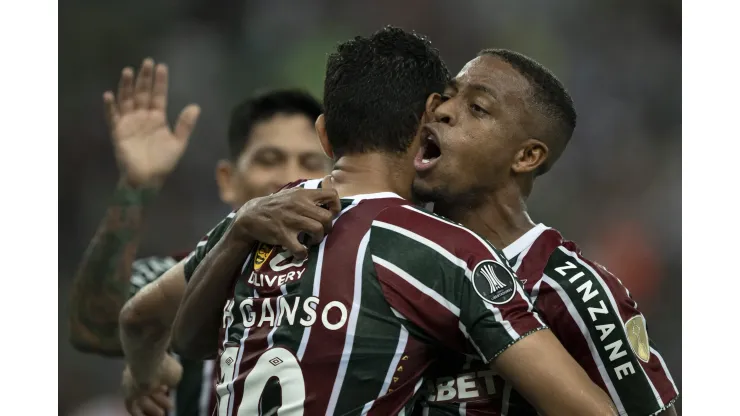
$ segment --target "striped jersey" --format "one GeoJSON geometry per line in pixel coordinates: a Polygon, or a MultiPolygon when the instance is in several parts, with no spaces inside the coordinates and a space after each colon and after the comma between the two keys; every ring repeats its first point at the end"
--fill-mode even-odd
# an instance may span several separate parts
{"type": "MultiPolygon", "coordinates": [[[[283,249],[260,243],[251,253],[245,253],[245,261],[235,281],[232,297],[225,302],[220,343],[217,392],[219,416],[294,415],[376,415],[409,414],[422,390],[423,374],[444,348],[488,362],[524,336],[545,327],[500,253],[470,230],[415,207],[391,192],[343,198],[332,231],[300,261],[283,249]]],[[[204,239],[186,264],[186,277],[191,275],[208,250],[218,241],[235,216],[231,214],[204,239]]],[[[320,179],[292,185],[316,189],[320,179]]]]}
{"type": "MultiPolygon", "coordinates": [[[[214,360],[206,361],[193,360],[177,357],[183,368],[183,374],[177,389],[173,392],[175,407],[169,416],[210,416],[215,405],[214,374],[214,360]]],[[[183,254],[173,256],[155,256],[138,259],[132,263],[132,275],[130,281],[132,297],[146,285],[158,279],[168,270],[185,257],[183,254]]]]}
{"type": "MultiPolygon", "coordinates": [[[[509,263],[523,283],[526,292],[542,317],[566,349],[584,369],[593,381],[609,394],[621,415],[644,416],[657,414],[669,407],[678,397],[678,391],[663,359],[648,336],[646,322],[637,305],[621,282],[603,267],[583,257],[576,244],[564,240],[559,232],[540,224],[503,250],[509,263]]],[[[536,411],[506,382],[481,362],[458,355],[431,368],[427,375],[427,396],[417,412],[424,415],[506,415],[510,416],[537,415],[536,411]]]]}

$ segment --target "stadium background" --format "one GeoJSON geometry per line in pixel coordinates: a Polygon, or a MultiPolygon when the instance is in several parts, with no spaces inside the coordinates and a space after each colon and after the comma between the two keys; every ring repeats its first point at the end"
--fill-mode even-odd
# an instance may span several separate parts
{"type": "Polygon", "coordinates": [[[60,6],[59,240],[59,409],[62,416],[93,400],[112,410],[122,367],[121,362],[77,353],[67,343],[66,317],[70,284],[76,266],[102,215],[118,176],[102,114],[102,91],[115,87],[122,66],[137,65],[146,55],[170,64],[170,118],[174,118],[184,105],[195,101],[204,109],[187,153],[147,217],[147,230],[139,255],[163,254],[187,249],[227,211],[218,199],[213,177],[214,161],[226,154],[225,128],[230,107],[259,88],[301,86],[320,95],[326,54],[340,41],[392,24],[429,35],[454,74],[483,47],[504,47],[528,54],[552,69],[571,92],[580,116],[572,143],[557,166],[537,183],[529,207],[534,220],[559,228],[567,237],[578,242],[588,256],[603,263],[627,284],[649,321],[651,333],[681,389],[681,4],[671,0],[569,0],[467,1],[460,4],[443,0],[364,1],[280,1],[134,0],[62,0],[60,6]]]}

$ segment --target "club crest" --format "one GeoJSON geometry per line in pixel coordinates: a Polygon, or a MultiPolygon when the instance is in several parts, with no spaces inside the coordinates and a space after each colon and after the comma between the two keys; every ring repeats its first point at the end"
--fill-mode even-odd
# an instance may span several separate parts
{"type": "Polygon", "coordinates": [[[264,243],[260,243],[259,247],[255,254],[253,268],[256,271],[260,269],[261,267],[269,257],[274,249],[274,246],[264,243]]]}

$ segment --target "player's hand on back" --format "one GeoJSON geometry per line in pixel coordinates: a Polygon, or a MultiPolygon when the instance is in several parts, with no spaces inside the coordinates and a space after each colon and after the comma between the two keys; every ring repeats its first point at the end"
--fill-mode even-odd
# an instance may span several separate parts
{"type": "Polygon", "coordinates": [[[173,170],[184,152],[200,112],[200,108],[194,104],[189,105],[182,110],[173,131],[169,125],[166,112],[167,108],[168,70],[164,63],[155,65],[153,59],[147,58],[143,62],[138,74],[134,77],[134,70],[129,67],[123,69],[119,83],[117,95],[110,91],[105,92],[103,97],[107,122],[109,126],[117,160],[123,180],[131,187],[158,187],[173,170]]]}
{"type": "Polygon", "coordinates": [[[175,358],[167,354],[160,364],[158,369],[152,380],[135,380],[128,367],[124,370],[122,378],[122,388],[124,395],[126,407],[130,414],[134,416],[165,416],[174,406],[167,393],[171,389],[176,388],[179,383],[182,376],[182,366],[175,358]]]}
{"type": "Polygon", "coordinates": [[[332,185],[331,177],[325,177],[321,189],[310,189],[296,188],[286,189],[268,196],[253,199],[245,204],[237,211],[234,223],[229,232],[232,238],[252,238],[268,244],[282,246],[292,252],[295,257],[302,258],[307,255],[307,246],[318,244],[331,229],[332,221],[341,209],[339,197],[332,185]],[[307,235],[308,240],[303,240],[302,235],[307,235]]]}

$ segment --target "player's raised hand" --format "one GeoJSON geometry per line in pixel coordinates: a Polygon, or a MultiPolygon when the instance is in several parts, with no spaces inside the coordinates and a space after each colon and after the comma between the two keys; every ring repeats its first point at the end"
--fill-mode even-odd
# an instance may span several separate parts
{"type": "Polygon", "coordinates": [[[237,238],[251,237],[265,243],[282,246],[291,251],[296,258],[305,258],[308,250],[306,246],[319,243],[331,229],[333,219],[339,212],[341,208],[338,194],[331,184],[331,180],[328,176],[324,181],[321,189],[309,189],[297,188],[287,189],[265,197],[253,199],[240,208],[237,212],[232,232],[236,233],[237,238]],[[308,241],[303,241],[302,235],[308,236],[308,241]]]}
{"type": "Polygon", "coordinates": [[[169,125],[166,115],[168,82],[168,70],[166,65],[160,63],[155,66],[154,61],[148,57],[143,62],[135,78],[133,69],[128,67],[123,69],[119,83],[117,95],[110,91],[105,92],[103,97],[107,122],[109,126],[117,160],[124,180],[132,187],[142,187],[159,186],[172,171],[183,154],[200,112],[200,108],[194,104],[189,105],[182,110],[173,130],[169,125]]]}

